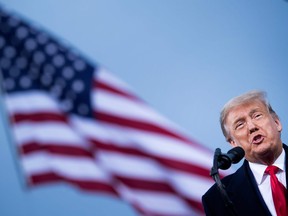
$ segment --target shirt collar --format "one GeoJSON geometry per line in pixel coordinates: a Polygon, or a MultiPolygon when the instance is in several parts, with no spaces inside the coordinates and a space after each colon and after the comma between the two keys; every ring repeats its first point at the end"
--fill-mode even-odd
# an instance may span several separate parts
{"type": "MultiPolygon", "coordinates": [[[[262,183],[264,175],[264,173],[267,167],[267,165],[260,164],[256,163],[249,162],[249,165],[251,169],[257,183],[259,186],[262,183]]],[[[278,167],[281,171],[286,171],[285,168],[285,152],[283,148],[282,151],[280,155],[273,164],[273,165],[278,167]]]]}

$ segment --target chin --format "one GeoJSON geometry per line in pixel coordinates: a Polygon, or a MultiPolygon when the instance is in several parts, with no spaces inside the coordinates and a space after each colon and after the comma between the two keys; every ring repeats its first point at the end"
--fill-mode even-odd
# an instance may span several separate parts
{"type": "Polygon", "coordinates": [[[274,157],[275,153],[275,148],[270,147],[272,146],[267,146],[267,145],[265,146],[259,146],[256,151],[256,154],[259,156],[257,157],[264,158],[272,156],[274,157]]]}

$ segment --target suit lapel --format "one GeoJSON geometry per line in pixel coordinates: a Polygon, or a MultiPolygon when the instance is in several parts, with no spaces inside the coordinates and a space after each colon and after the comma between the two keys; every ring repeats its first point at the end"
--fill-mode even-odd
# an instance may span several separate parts
{"type": "Polygon", "coordinates": [[[227,187],[227,191],[229,196],[234,204],[236,211],[241,215],[271,215],[262,197],[255,180],[252,172],[249,166],[249,163],[245,160],[243,164],[236,172],[233,179],[227,187]]]}

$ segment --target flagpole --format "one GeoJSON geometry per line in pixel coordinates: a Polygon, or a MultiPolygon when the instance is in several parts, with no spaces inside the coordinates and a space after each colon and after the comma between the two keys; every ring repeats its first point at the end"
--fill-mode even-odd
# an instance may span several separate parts
{"type": "Polygon", "coordinates": [[[3,85],[4,85],[2,70],[0,68],[0,82],[2,85],[0,88],[0,107],[1,105],[0,112],[1,118],[3,125],[3,130],[6,135],[10,151],[13,159],[13,163],[16,171],[16,175],[17,175],[21,186],[20,186],[25,192],[27,189],[27,183],[25,179],[23,168],[20,162],[20,160],[19,149],[17,148],[15,140],[13,134],[12,136],[11,123],[11,118],[9,121],[9,116],[8,114],[6,105],[4,101],[5,89],[3,85]]]}

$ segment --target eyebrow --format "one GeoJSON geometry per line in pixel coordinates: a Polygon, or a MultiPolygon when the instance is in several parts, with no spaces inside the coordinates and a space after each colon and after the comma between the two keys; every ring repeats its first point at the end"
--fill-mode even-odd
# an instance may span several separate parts
{"type": "MultiPolygon", "coordinates": [[[[252,116],[254,113],[259,112],[260,107],[259,109],[258,107],[253,109],[249,112],[249,116],[252,116]]],[[[234,127],[236,123],[244,119],[244,117],[239,117],[237,118],[236,119],[236,120],[232,122],[232,124],[234,127]]]]}
{"type": "Polygon", "coordinates": [[[252,109],[249,113],[249,116],[252,116],[255,112],[259,112],[259,108],[254,108],[256,109],[252,109]]]}
{"type": "Polygon", "coordinates": [[[253,109],[249,112],[249,114],[251,117],[254,113],[259,112],[263,114],[269,114],[270,113],[269,110],[264,108],[264,109],[260,107],[257,107],[253,109]]]}

